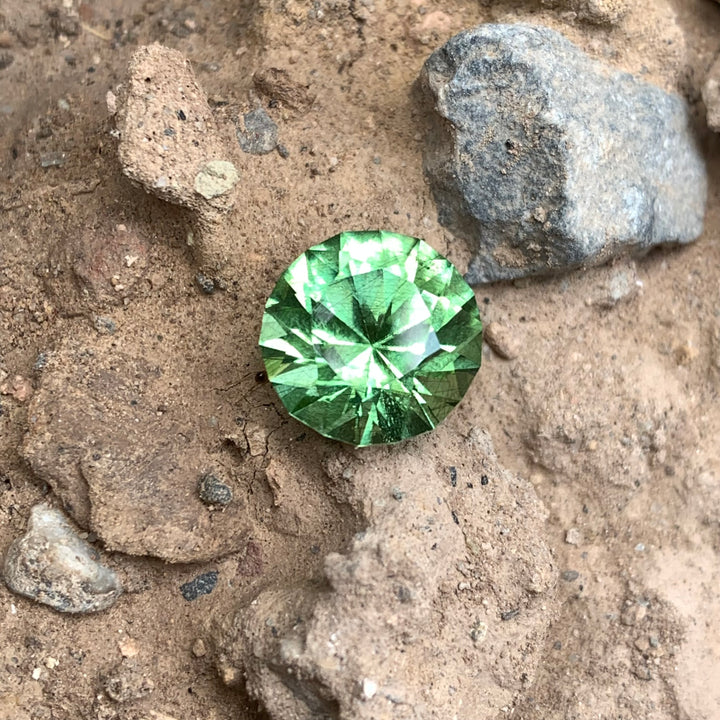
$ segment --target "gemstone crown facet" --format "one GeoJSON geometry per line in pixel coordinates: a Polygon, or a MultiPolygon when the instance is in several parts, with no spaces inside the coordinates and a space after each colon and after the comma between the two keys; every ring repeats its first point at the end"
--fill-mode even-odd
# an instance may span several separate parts
{"type": "Polygon", "coordinates": [[[268,377],[290,415],[325,436],[358,446],[398,442],[434,428],[461,400],[482,362],[482,326],[474,293],[453,265],[420,239],[384,231],[343,232],[311,248],[297,258],[281,276],[267,302],[262,323],[260,345],[268,377]]]}

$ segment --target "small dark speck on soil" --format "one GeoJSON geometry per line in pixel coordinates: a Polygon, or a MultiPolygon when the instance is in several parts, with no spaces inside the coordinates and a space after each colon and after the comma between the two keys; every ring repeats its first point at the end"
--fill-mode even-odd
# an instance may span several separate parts
{"type": "Polygon", "coordinates": [[[567,570],[562,572],[561,576],[564,581],[571,582],[577,580],[579,576],[579,572],[575,570],[567,570]]]}
{"type": "Polygon", "coordinates": [[[180,590],[185,600],[189,602],[194,600],[201,596],[209,594],[215,589],[218,578],[218,571],[209,571],[198,576],[192,580],[180,586],[180,590]]]}
{"type": "Polygon", "coordinates": [[[281,158],[286,159],[290,156],[290,153],[286,146],[285,146],[281,144],[277,144],[276,149],[281,158]]]}
{"type": "Polygon", "coordinates": [[[520,611],[519,608],[516,608],[511,610],[507,611],[501,613],[501,621],[508,621],[518,616],[520,611]]]}
{"type": "Polygon", "coordinates": [[[260,383],[264,383],[268,381],[267,373],[264,371],[260,371],[256,373],[255,378],[256,382],[260,383]]]}
{"type": "Polygon", "coordinates": [[[487,475],[483,474],[481,477],[481,485],[484,486],[488,485],[489,483],[489,479],[487,475]]]}
{"type": "Polygon", "coordinates": [[[451,513],[453,520],[455,524],[459,525],[460,523],[457,513],[453,510],[451,513]]]}
{"type": "Polygon", "coordinates": [[[474,487],[473,483],[469,482],[467,483],[466,484],[468,489],[473,489],[474,487]]]}
{"type": "Polygon", "coordinates": [[[180,110],[178,110],[176,114],[179,120],[184,121],[188,118],[187,117],[185,113],[181,108],[180,110]]]}
{"type": "Polygon", "coordinates": [[[398,488],[393,488],[391,492],[392,496],[395,500],[400,501],[406,496],[406,492],[403,491],[398,488]]]}
{"type": "Polygon", "coordinates": [[[456,467],[452,466],[449,467],[450,480],[452,487],[456,487],[457,485],[457,472],[456,467]]]}

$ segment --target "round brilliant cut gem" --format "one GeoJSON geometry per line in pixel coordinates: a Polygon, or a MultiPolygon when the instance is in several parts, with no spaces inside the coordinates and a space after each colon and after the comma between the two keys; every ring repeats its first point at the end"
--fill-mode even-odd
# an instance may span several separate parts
{"type": "Polygon", "coordinates": [[[291,264],[278,281],[266,305],[259,342],[269,379],[289,413],[322,435],[358,446],[398,442],[434,428],[461,399],[481,364],[482,326],[474,294],[453,265],[422,240],[386,231],[343,232],[307,250],[291,264]]]}

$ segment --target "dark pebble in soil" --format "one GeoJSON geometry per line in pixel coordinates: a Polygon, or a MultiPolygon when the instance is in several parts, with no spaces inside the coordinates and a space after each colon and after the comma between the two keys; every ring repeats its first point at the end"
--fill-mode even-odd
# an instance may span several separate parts
{"type": "Polygon", "coordinates": [[[194,600],[201,596],[210,594],[216,588],[218,577],[218,571],[209,571],[198,576],[192,580],[180,586],[180,590],[185,600],[189,602],[194,600]]]}
{"type": "Polygon", "coordinates": [[[278,146],[278,127],[262,107],[248,113],[243,116],[245,131],[237,130],[237,138],[241,148],[244,152],[252,154],[267,154],[278,146]]]}
{"type": "Polygon", "coordinates": [[[227,505],[232,501],[233,497],[232,489],[212,473],[206,473],[201,478],[198,485],[198,495],[203,502],[208,505],[219,505],[223,506],[227,505]]]}
{"type": "Polygon", "coordinates": [[[208,277],[201,273],[198,273],[195,278],[198,285],[202,291],[206,294],[213,294],[215,290],[215,284],[213,279],[208,277]]]}

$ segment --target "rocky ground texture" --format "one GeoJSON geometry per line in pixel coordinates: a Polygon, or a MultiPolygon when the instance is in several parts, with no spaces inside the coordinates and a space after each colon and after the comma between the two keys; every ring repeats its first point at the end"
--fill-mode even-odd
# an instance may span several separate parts
{"type": "MultiPolygon", "coordinates": [[[[57,0],[44,5],[7,0],[0,10],[0,539],[5,584],[0,584],[0,720],[157,720],[295,718],[607,718],[716,720],[719,716],[720,629],[720,493],[718,452],[720,362],[718,192],[718,46],[720,6],[711,0],[498,0],[474,3],[411,0],[187,2],[57,0]],[[684,130],[706,164],[708,190],[704,230],[698,240],[599,266],[475,287],[487,331],[484,365],[465,399],[438,430],[394,447],[356,450],[322,439],[287,416],[265,379],[257,342],[263,305],[279,274],[304,249],[344,229],[384,228],[423,238],[478,281],[478,244],[452,234],[430,173],[438,108],[422,77],[425,61],[455,34],[484,22],[541,25],[561,33],[592,60],[670,93],[690,121],[684,130]]],[[[705,201],[702,176],[688,202],[696,210],[705,201]]]]}

